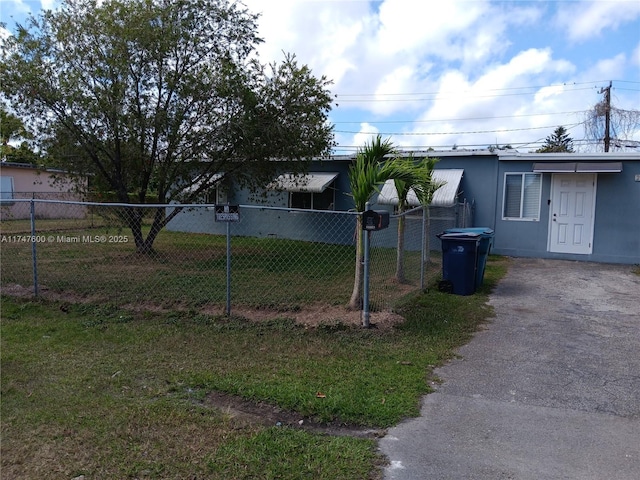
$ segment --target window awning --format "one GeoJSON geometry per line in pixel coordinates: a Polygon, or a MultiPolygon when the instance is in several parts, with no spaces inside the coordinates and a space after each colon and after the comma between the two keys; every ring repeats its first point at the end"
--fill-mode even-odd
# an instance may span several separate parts
{"type": "Polygon", "coordinates": [[[585,163],[578,162],[576,168],[576,172],[581,173],[618,173],[622,172],[622,162],[583,162],[585,163]]]}
{"type": "Polygon", "coordinates": [[[622,171],[622,162],[579,162],[565,163],[545,162],[533,163],[533,172],[538,173],[618,173],[622,171]]]}
{"type": "Polygon", "coordinates": [[[211,186],[213,186],[224,177],[224,173],[216,173],[212,175],[205,178],[201,177],[196,179],[192,184],[186,186],[183,190],[183,193],[190,194],[200,189],[205,182],[211,186]]]}
{"type": "MultiPolygon", "coordinates": [[[[464,169],[434,169],[432,175],[433,182],[444,184],[434,192],[431,205],[440,207],[451,206],[455,204],[464,169]]],[[[398,195],[393,180],[387,180],[383,186],[377,200],[377,204],[392,205],[398,205],[398,195]]],[[[421,204],[412,188],[408,193],[407,200],[410,206],[418,206],[421,204]]]]}
{"type": "Polygon", "coordinates": [[[339,174],[335,172],[314,172],[305,174],[292,174],[290,173],[282,174],[267,186],[267,189],[294,192],[321,193],[330,185],[339,174]]]}
{"type": "Polygon", "coordinates": [[[533,173],[574,173],[576,170],[576,163],[556,163],[547,162],[543,163],[533,163],[533,173]]]}

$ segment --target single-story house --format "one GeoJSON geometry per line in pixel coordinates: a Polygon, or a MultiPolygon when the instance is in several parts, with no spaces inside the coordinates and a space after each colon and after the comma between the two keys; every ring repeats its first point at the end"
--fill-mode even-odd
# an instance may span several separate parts
{"type": "MultiPolygon", "coordinates": [[[[228,178],[215,185],[208,195],[203,195],[202,201],[206,204],[217,202],[241,205],[241,222],[233,225],[233,235],[293,239],[346,245],[353,244],[356,215],[350,189],[348,172],[350,166],[355,159],[355,155],[341,155],[314,161],[307,174],[295,175],[285,172],[275,178],[259,193],[233,187],[228,178]]],[[[167,224],[168,230],[218,234],[226,234],[226,224],[215,222],[213,208],[199,208],[186,209],[167,224]]],[[[453,208],[458,200],[457,183],[449,182],[436,196],[439,207],[436,219],[447,219],[450,227],[457,226],[453,208]]],[[[381,244],[393,246],[397,240],[392,227],[383,232],[378,232],[375,237],[381,244]]],[[[377,203],[374,197],[371,203],[372,208],[394,211],[393,205],[377,203]]],[[[415,245],[409,241],[407,248],[420,248],[420,242],[416,239],[415,245]]],[[[461,181],[462,171],[457,177],[457,182],[461,181]]]]}
{"type": "MultiPolygon", "coordinates": [[[[78,185],[74,176],[62,170],[47,168],[29,164],[6,162],[0,162],[0,218],[4,220],[30,218],[30,207],[28,202],[16,202],[17,199],[28,199],[78,201],[83,200],[77,192],[78,185]]],[[[36,202],[36,218],[83,218],[86,214],[86,207],[80,205],[36,202]]]]}
{"type": "MultiPolygon", "coordinates": [[[[447,183],[435,194],[432,208],[462,203],[473,203],[473,218],[466,225],[493,228],[495,235],[492,253],[503,255],[578,260],[612,263],[640,264],[640,153],[520,153],[514,150],[445,151],[412,152],[413,159],[428,156],[440,159],[435,167],[434,178],[447,183]]],[[[259,195],[225,186],[225,200],[233,204],[318,210],[318,215],[351,210],[354,204],[349,194],[348,168],[355,157],[347,155],[315,161],[307,175],[295,178],[284,173],[277,178],[259,195]]],[[[309,227],[316,224],[297,218],[284,210],[266,210],[234,228],[234,235],[269,236],[320,241],[335,241],[335,232],[327,232],[327,222],[322,222],[323,228],[309,227]],[[288,214],[287,222],[276,222],[288,214]]],[[[198,209],[178,216],[167,226],[171,230],[225,233],[225,225],[213,221],[214,212],[198,209]]],[[[383,185],[380,194],[372,199],[372,208],[392,208],[398,197],[391,183],[383,185]]],[[[353,232],[346,228],[339,241],[353,241],[353,232]]]]}
{"type": "Polygon", "coordinates": [[[461,189],[465,197],[474,202],[474,226],[490,227],[496,232],[492,252],[503,255],[634,264],[640,263],[640,153],[520,153],[516,151],[480,151],[427,152],[440,159],[435,168],[462,169],[464,173],[461,189]]]}
{"type": "Polygon", "coordinates": [[[509,152],[498,154],[495,192],[496,206],[492,217],[476,217],[476,224],[480,226],[493,220],[495,235],[494,252],[505,255],[592,261],[610,263],[640,264],[640,153],[610,153],[595,154],[557,153],[524,154],[509,152]]]}

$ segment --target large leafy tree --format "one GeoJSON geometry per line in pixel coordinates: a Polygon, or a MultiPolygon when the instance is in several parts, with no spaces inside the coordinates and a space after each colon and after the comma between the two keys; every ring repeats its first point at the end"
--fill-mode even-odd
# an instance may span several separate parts
{"type": "Polygon", "coordinates": [[[26,130],[25,126],[21,119],[8,112],[3,105],[0,105],[0,159],[4,162],[29,163],[33,164],[38,163],[42,159],[31,148],[30,142],[33,138],[32,134],[26,130]]]}
{"type": "Polygon", "coordinates": [[[539,153],[573,152],[573,141],[566,130],[563,126],[559,126],[554,130],[553,134],[546,137],[544,145],[535,152],[539,153]]]}
{"type": "MultiPolygon", "coordinates": [[[[326,77],[316,78],[306,66],[300,66],[293,55],[286,55],[281,64],[263,65],[257,61],[257,18],[238,3],[224,0],[64,0],[60,8],[29,19],[27,26],[17,26],[17,34],[4,40],[0,62],[3,96],[11,102],[12,108],[41,132],[43,143],[55,147],[55,156],[63,167],[91,174],[122,203],[145,203],[149,198],[162,205],[175,200],[185,203],[196,199],[223,175],[246,187],[264,186],[280,167],[292,171],[304,171],[311,157],[328,153],[334,139],[327,119],[332,102],[326,77]]],[[[147,237],[142,232],[142,208],[131,208],[125,219],[133,234],[138,252],[149,252],[158,233],[180,209],[157,208],[147,237]]]]}

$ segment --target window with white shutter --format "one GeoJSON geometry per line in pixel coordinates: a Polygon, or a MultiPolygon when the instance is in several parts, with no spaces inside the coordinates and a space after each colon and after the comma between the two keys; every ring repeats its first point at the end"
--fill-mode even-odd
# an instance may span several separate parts
{"type": "Polygon", "coordinates": [[[503,219],[508,220],[530,220],[537,221],[540,217],[540,207],[542,180],[542,175],[538,173],[505,173],[503,204],[503,219]]]}

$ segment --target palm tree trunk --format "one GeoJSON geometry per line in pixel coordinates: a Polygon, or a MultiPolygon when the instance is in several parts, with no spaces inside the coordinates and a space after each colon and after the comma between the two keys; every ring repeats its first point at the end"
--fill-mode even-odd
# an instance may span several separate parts
{"type": "Polygon", "coordinates": [[[362,217],[360,214],[357,218],[356,231],[355,235],[356,237],[356,251],[355,270],[353,291],[349,302],[348,307],[353,310],[357,310],[361,308],[362,304],[362,293],[364,270],[364,255],[363,240],[362,217]]]}
{"type": "Polygon", "coordinates": [[[404,262],[404,255],[405,233],[405,216],[403,211],[399,211],[398,224],[397,252],[396,279],[399,283],[403,283],[405,281],[404,262]]]}
{"type": "Polygon", "coordinates": [[[423,209],[425,217],[423,237],[423,245],[424,256],[423,261],[426,266],[430,263],[430,213],[428,205],[423,205],[423,209]]]}

